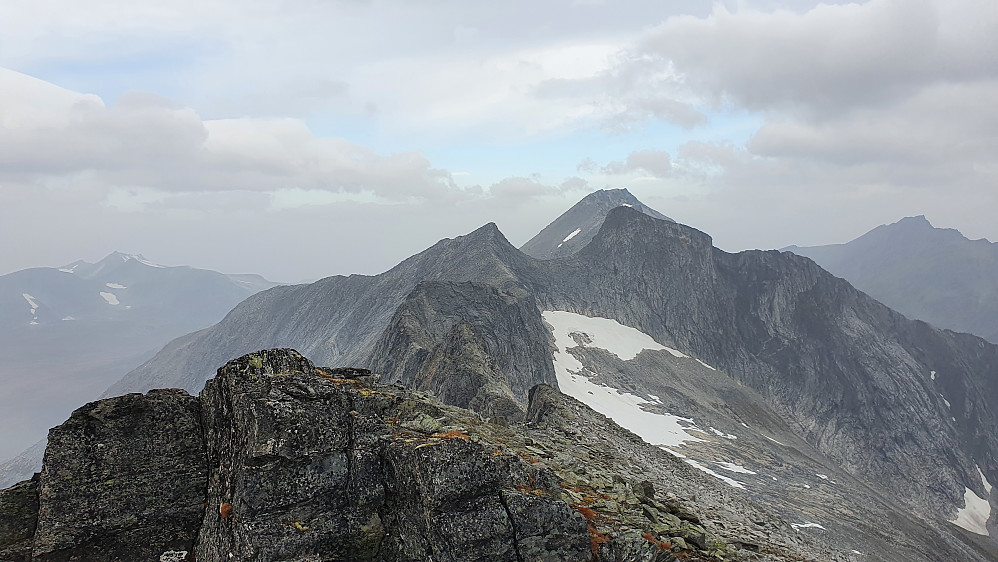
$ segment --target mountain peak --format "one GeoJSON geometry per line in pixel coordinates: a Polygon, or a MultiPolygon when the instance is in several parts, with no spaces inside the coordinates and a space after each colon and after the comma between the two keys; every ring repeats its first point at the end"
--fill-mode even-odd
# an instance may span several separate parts
{"type": "Polygon", "coordinates": [[[892,225],[887,225],[890,226],[898,225],[899,226],[920,227],[935,228],[927,219],[924,214],[915,216],[904,217],[892,225]]]}
{"type": "Polygon", "coordinates": [[[600,229],[608,214],[614,209],[620,207],[627,207],[656,219],[674,223],[672,219],[646,206],[625,188],[614,189],[598,190],[587,195],[520,248],[523,252],[538,259],[551,259],[568,256],[574,254],[587,245],[600,229]]]}

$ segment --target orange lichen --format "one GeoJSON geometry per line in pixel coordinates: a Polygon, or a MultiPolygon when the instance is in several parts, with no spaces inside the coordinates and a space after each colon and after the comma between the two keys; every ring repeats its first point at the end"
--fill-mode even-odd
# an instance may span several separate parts
{"type": "Polygon", "coordinates": [[[591,521],[596,518],[596,512],[592,509],[586,506],[575,506],[577,511],[578,511],[584,516],[586,520],[591,521]]]}
{"type": "Polygon", "coordinates": [[[224,519],[229,518],[233,513],[233,507],[231,503],[225,502],[220,504],[219,509],[220,516],[224,519]]]}
{"type": "Polygon", "coordinates": [[[518,485],[514,488],[520,492],[529,494],[540,497],[546,497],[547,493],[545,490],[532,487],[533,486],[522,485],[518,485]]]}
{"type": "Polygon", "coordinates": [[[588,530],[591,540],[591,544],[593,559],[596,560],[599,556],[600,544],[610,541],[609,535],[599,532],[591,521],[588,524],[588,530]]]}
{"type": "Polygon", "coordinates": [[[670,543],[657,539],[650,533],[647,532],[642,534],[643,538],[657,547],[659,551],[672,550],[672,546],[670,543]]]}
{"type": "Polygon", "coordinates": [[[470,436],[464,432],[459,430],[450,430],[443,433],[436,433],[431,436],[441,439],[459,439],[467,441],[470,440],[470,436]]]}

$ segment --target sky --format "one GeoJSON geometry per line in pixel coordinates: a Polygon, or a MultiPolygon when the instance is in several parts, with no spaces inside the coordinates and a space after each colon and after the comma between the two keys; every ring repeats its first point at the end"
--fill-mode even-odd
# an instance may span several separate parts
{"type": "Polygon", "coordinates": [[[593,189],[625,187],[656,210],[709,234],[724,251],[844,242],[905,216],[924,214],[937,227],[957,228],[970,238],[998,238],[998,4],[992,0],[874,0],[860,3],[796,1],[649,1],[303,0],[294,2],[5,0],[0,25],[0,274],[35,266],[58,266],[80,259],[95,261],[116,249],[168,265],[189,265],[292,282],[338,274],[377,273],[438,241],[494,222],[517,247],[593,189]]]}

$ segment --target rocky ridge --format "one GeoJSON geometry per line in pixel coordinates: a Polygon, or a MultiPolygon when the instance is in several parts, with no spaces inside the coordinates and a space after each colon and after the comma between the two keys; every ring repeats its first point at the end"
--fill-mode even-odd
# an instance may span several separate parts
{"type": "MultiPolygon", "coordinates": [[[[821,269],[810,260],[789,253],[752,251],[732,255],[714,248],[708,235],[686,226],[655,219],[625,207],[611,210],[591,243],[572,256],[551,260],[536,260],[513,248],[491,224],[466,236],[443,241],[379,276],[330,278],[308,286],[274,289],[244,302],[216,327],[179,340],[128,378],[128,387],[146,391],[148,384],[180,385],[192,390],[204,382],[205,363],[275,344],[302,348],[325,364],[367,364],[378,359],[373,352],[399,307],[422,281],[474,282],[489,285],[513,298],[531,296],[540,308],[614,319],[724,372],[733,382],[756,391],[762,407],[826,461],[891,502],[905,504],[892,510],[903,514],[913,510],[930,520],[954,520],[969,490],[981,498],[991,498],[981,475],[995,482],[998,427],[992,408],[998,391],[998,348],[978,338],[938,330],[926,324],[908,320],[821,269]]],[[[464,333],[451,348],[462,353],[437,353],[442,365],[448,356],[484,357],[487,350],[472,333],[464,333]]],[[[669,385],[671,380],[653,369],[631,378],[669,385]]],[[[712,409],[677,402],[672,414],[685,415],[712,409]]],[[[488,380],[503,379],[485,360],[477,371],[488,380]]],[[[450,349],[434,336],[426,349],[450,349]]],[[[729,394],[701,398],[725,401],[729,394]]],[[[435,335],[436,327],[418,328],[435,335]]]]}
{"type": "Polygon", "coordinates": [[[608,560],[668,562],[674,560],[848,560],[848,556],[796,532],[786,523],[720,485],[545,384],[531,390],[527,426],[491,420],[396,385],[383,385],[367,370],[318,368],[292,349],[271,349],[240,357],[223,366],[197,399],[177,389],[126,395],[87,404],[51,433],[43,472],[35,479],[0,492],[0,560],[180,561],[185,560],[608,560]]]}
{"type": "Polygon", "coordinates": [[[512,421],[522,419],[530,388],[541,383],[556,385],[547,332],[537,311],[537,305],[532,296],[511,294],[489,285],[471,282],[458,283],[434,281],[421,283],[407,296],[384,331],[365,364],[391,382],[397,381],[408,387],[431,392],[445,403],[471,409],[488,417],[502,416],[512,421]]]}

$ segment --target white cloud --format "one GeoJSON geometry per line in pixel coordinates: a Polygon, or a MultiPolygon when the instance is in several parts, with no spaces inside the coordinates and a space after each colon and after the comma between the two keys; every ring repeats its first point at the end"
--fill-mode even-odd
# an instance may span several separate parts
{"type": "Polygon", "coordinates": [[[317,138],[300,119],[241,119],[202,121],[194,111],[150,94],[130,93],[106,107],[99,98],[75,94],[6,70],[0,77],[0,165],[0,178],[25,177],[47,178],[87,173],[103,181],[107,187],[182,192],[221,190],[269,191],[295,189],[353,193],[370,192],[381,198],[401,200],[413,197],[439,198],[456,189],[447,172],[433,168],[425,157],[415,152],[384,155],[341,138],[317,138]]]}
{"type": "Polygon", "coordinates": [[[663,68],[667,65],[690,86],[718,101],[728,100],[748,109],[763,110],[795,108],[825,114],[860,106],[877,105],[906,97],[923,86],[943,81],[974,80],[998,76],[994,55],[998,50],[998,35],[993,32],[998,22],[998,5],[987,0],[965,0],[938,2],[927,0],[873,0],[864,4],[819,5],[803,13],[780,10],[768,12],[746,9],[733,12],[718,4],[707,18],[684,16],[670,18],[640,42],[634,56],[659,60],[663,68]]]}

